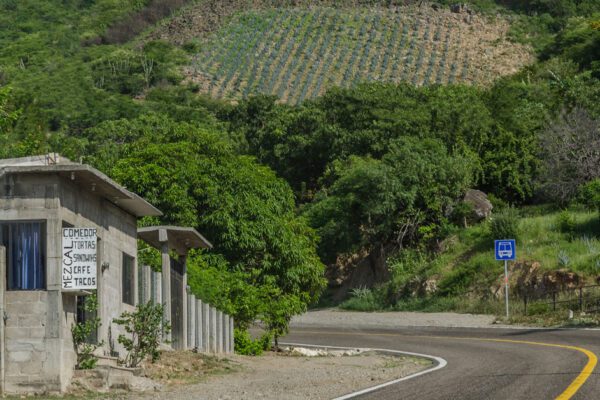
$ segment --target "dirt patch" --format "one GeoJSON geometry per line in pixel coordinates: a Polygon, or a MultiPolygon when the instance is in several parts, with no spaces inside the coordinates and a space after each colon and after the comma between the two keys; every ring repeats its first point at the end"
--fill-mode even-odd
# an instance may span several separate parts
{"type": "Polygon", "coordinates": [[[147,362],[143,364],[143,375],[168,386],[176,386],[182,384],[197,383],[206,380],[208,376],[215,375],[222,375],[239,370],[240,366],[234,361],[227,357],[221,357],[185,351],[173,351],[171,352],[162,352],[160,360],[155,363],[147,362]]]}
{"type": "MultiPolygon", "coordinates": [[[[201,383],[190,385],[173,384],[179,380],[170,379],[171,384],[164,392],[141,395],[130,395],[123,398],[132,399],[272,399],[328,399],[411,374],[431,366],[431,361],[412,357],[398,357],[367,352],[360,352],[356,355],[346,356],[315,356],[293,355],[286,353],[268,353],[260,357],[247,357],[235,355],[227,357],[228,374],[203,374],[202,363],[199,367],[201,383]]],[[[189,374],[198,360],[194,359],[186,363],[187,367],[176,367],[189,374]]]]}
{"type": "MultiPolygon", "coordinates": [[[[259,87],[264,87],[268,81],[269,94],[280,95],[288,102],[294,103],[303,97],[302,88],[321,74],[342,87],[358,81],[412,82],[417,85],[437,83],[465,83],[488,86],[501,76],[512,74],[534,61],[532,48],[508,40],[510,24],[504,17],[452,12],[447,8],[415,7],[348,7],[343,1],[336,8],[327,8],[325,1],[317,8],[310,1],[280,2],[229,0],[217,2],[208,1],[189,6],[148,34],[147,39],[161,39],[179,45],[192,41],[200,43],[200,52],[193,62],[193,66],[184,69],[185,82],[196,83],[202,92],[229,99],[241,96],[228,77],[247,74],[247,71],[261,71],[269,65],[278,76],[259,77],[259,87]],[[303,45],[312,41],[328,44],[324,51],[308,51],[303,45]],[[206,90],[207,77],[217,86],[217,90],[206,90]],[[226,65],[215,63],[213,54],[220,54],[226,65]],[[300,29],[290,29],[291,24],[300,22],[305,25],[300,29]],[[336,57],[337,50],[346,55],[344,63],[336,57]],[[271,37],[286,38],[283,42],[272,42],[271,37]],[[350,68],[350,79],[344,78],[346,67],[350,68]],[[258,49],[269,49],[266,58],[258,49]],[[393,37],[386,33],[397,32],[393,37]],[[305,34],[312,37],[306,41],[305,34]],[[272,10],[278,5],[283,7],[272,10]]],[[[328,82],[321,90],[327,90],[328,82]]]]}

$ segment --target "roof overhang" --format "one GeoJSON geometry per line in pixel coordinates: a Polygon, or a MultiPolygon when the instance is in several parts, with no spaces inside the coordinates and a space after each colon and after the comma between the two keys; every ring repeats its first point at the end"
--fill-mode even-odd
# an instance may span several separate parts
{"type": "Polygon", "coordinates": [[[147,243],[156,248],[161,249],[163,243],[168,243],[169,250],[174,250],[181,255],[185,255],[190,249],[205,248],[212,248],[212,244],[197,231],[193,228],[189,227],[165,226],[153,226],[138,229],[138,238],[143,240],[147,243]]]}
{"type": "Polygon", "coordinates": [[[129,191],[99,171],[87,165],[71,163],[64,164],[44,165],[13,165],[3,166],[0,163],[0,177],[9,174],[56,174],[63,178],[71,181],[79,186],[81,186],[114,204],[129,213],[137,217],[150,216],[161,216],[162,212],[141,197],[129,191]]]}

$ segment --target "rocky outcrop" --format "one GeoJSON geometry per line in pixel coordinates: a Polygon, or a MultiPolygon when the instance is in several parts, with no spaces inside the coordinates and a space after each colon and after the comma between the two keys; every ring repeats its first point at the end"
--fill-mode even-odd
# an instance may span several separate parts
{"type": "Polygon", "coordinates": [[[479,221],[490,217],[492,212],[493,206],[484,192],[477,190],[473,189],[469,189],[466,193],[463,200],[465,203],[470,204],[473,208],[474,213],[473,217],[479,221]]]}
{"type": "Polygon", "coordinates": [[[386,260],[392,247],[380,246],[369,251],[364,250],[356,254],[345,256],[340,256],[335,264],[327,266],[326,277],[329,282],[329,287],[334,301],[338,302],[346,299],[353,288],[362,287],[371,287],[389,280],[391,276],[387,266],[386,260]]]}
{"type": "MultiPolygon", "coordinates": [[[[546,296],[554,292],[561,292],[576,289],[585,285],[584,278],[574,272],[562,269],[551,271],[542,271],[540,262],[519,262],[509,266],[509,287],[512,293],[520,297],[539,298],[546,296]]],[[[497,298],[503,296],[504,284],[504,274],[500,273],[491,291],[497,298]]]]}

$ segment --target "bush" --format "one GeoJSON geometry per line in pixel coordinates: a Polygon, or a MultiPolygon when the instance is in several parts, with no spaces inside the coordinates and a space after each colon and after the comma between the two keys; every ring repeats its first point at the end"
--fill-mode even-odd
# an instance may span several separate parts
{"type": "Polygon", "coordinates": [[[131,335],[130,337],[120,334],[117,341],[124,346],[127,351],[127,355],[121,362],[128,367],[135,368],[149,355],[153,363],[160,358],[160,353],[158,349],[161,339],[163,331],[167,333],[172,329],[169,324],[163,325],[163,318],[164,308],[162,304],[153,304],[149,302],[137,306],[136,311],[122,313],[120,317],[113,320],[113,322],[124,327],[125,331],[131,335]]]}
{"type": "Polygon", "coordinates": [[[550,310],[549,305],[545,303],[535,303],[530,305],[529,305],[527,309],[527,315],[538,315],[548,313],[550,310]]]}
{"type": "Polygon", "coordinates": [[[516,209],[510,207],[503,210],[492,218],[490,226],[490,232],[493,239],[517,239],[519,235],[519,229],[520,217],[516,209]]]}
{"type": "Polygon", "coordinates": [[[556,226],[559,231],[566,234],[571,238],[573,237],[576,229],[576,223],[575,219],[572,215],[568,210],[563,210],[558,214],[556,221],[556,226]]]}
{"type": "Polygon", "coordinates": [[[258,356],[262,354],[265,350],[269,348],[272,338],[270,334],[265,334],[259,338],[255,339],[251,338],[247,330],[243,330],[236,328],[234,331],[234,347],[237,354],[254,356],[258,356]]]}
{"type": "Polygon", "coordinates": [[[352,297],[341,304],[340,308],[348,310],[359,311],[374,311],[383,309],[385,306],[377,291],[366,287],[352,288],[352,297]]]}
{"type": "Polygon", "coordinates": [[[600,210],[600,177],[593,180],[579,187],[579,199],[581,203],[590,209],[595,210],[600,210]]]}
{"type": "MultiPolygon", "coordinates": [[[[93,332],[101,325],[100,318],[96,317],[94,318],[88,319],[83,322],[79,322],[73,325],[71,329],[73,340],[73,344],[77,359],[76,368],[79,369],[93,369],[96,365],[98,358],[94,355],[94,351],[104,343],[89,343],[89,339],[93,332]]],[[[98,306],[96,294],[85,297],[85,300],[81,311],[88,313],[96,313],[98,306]]]]}

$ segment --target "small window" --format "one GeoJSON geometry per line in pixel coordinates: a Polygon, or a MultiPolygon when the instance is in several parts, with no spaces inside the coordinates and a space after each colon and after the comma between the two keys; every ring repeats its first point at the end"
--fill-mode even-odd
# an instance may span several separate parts
{"type": "Polygon", "coordinates": [[[43,222],[20,222],[18,223],[2,223],[0,226],[0,243],[6,248],[7,262],[7,286],[8,290],[44,290],[46,285],[45,278],[46,260],[45,225],[43,222]]]}
{"type": "Polygon", "coordinates": [[[123,254],[122,273],[122,302],[131,305],[135,305],[135,300],[134,295],[135,291],[134,258],[126,254],[123,254]]]}

